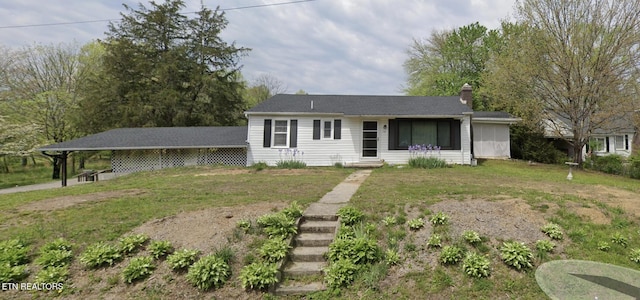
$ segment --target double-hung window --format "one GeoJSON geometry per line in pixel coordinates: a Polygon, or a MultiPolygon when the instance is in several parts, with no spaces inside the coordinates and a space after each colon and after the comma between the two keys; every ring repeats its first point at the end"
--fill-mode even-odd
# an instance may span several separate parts
{"type": "Polygon", "coordinates": [[[334,140],[341,140],[341,119],[335,119],[333,120],[313,120],[313,139],[316,140],[324,139],[327,140],[333,139],[334,140]]]}
{"type": "Polygon", "coordinates": [[[275,147],[285,147],[287,146],[288,128],[288,120],[275,120],[273,139],[274,140],[273,145],[275,147]]]}
{"type": "Polygon", "coordinates": [[[591,146],[593,150],[591,151],[596,152],[605,152],[607,148],[607,139],[603,137],[595,137],[590,139],[590,146],[591,146]]]}
{"type": "Polygon", "coordinates": [[[628,135],[617,135],[619,136],[615,136],[615,149],[618,150],[629,150],[628,143],[629,143],[628,139],[628,135]]]}
{"type": "Polygon", "coordinates": [[[264,126],[263,147],[267,148],[271,147],[286,148],[297,148],[297,128],[298,120],[278,120],[264,119],[264,126]]]}
{"type": "Polygon", "coordinates": [[[332,122],[330,121],[324,121],[323,130],[323,138],[326,139],[330,139],[332,136],[332,122]]]}

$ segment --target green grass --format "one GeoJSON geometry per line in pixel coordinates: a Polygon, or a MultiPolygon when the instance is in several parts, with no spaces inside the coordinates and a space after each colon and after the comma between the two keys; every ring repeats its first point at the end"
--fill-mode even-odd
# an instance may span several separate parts
{"type": "MultiPolygon", "coordinates": [[[[51,160],[44,157],[35,157],[35,165],[30,157],[28,160],[28,164],[22,167],[20,158],[6,158],[9,166],[9,173],[2,173],[0,176],[0,189],[49,182],[53,181],[52,176],[53,168],[52,170],[51,160]]],[[[86,169],[90,169],[101,170],[110,168],[110,162],[106,159],[96,158],[87,160],[85,165],[86,169]]],[[[70,180],[79,172],[77,169],[73,171],[71,159],[69,159],[68,166],[68,175],[70,180]]]]}

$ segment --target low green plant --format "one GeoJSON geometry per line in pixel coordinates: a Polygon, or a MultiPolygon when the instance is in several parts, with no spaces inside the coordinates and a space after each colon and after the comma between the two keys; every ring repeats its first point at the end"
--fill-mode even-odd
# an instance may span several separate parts
{"type": "Polygon", "coordinates": [[[559,225],[555,223],[551,222],[549,222],[540,229],[552,239],[558,240],[562,240],[563,238],[563,233],[559,225]]]}
{"type": "Polygon", "coordinates": [[[5,264],[11,266],[16,266],[28,263],[29,259],[28,252],[29,254],[29,247],[24,243],[18,239],[13,239],[9,240],[5,240],[0,242],[0,264],[5,264]]]}
{"type": "Polygon", "coordinates": [[[286,257],[288,253],[291,248],[287,241],[281,238],[274,238],[266,241],[258,250],[260,256],[266,261],[270,263],[274,263],[278,262],[282,260],[286,257]]]}
{"type": "Polygon", "coordinates": [[[511,242],[504,242],[502,247],[500,249],[501,257],[506,264],[518,270],[532,268],[532,263],[533,255],[531,251],[525,244],[520,242],[513,241],[511,242]]]}
{"type": "Polygon", "coordinates": [[[54,240],[43,245],[40,249],[40,253],[46,252],[52,250],[64,250],[68,251],[72,250],[73,246],[73,244],[63,238],[59,238],[54,240]]]}
{"type": "Polygon", "coordinates": [[[69,275],[69,271],[68,266],[52,266],[44,268],[36,274],[35,283],[62,283],[66,281],[69,275]]]}
{"type": "Polygon", "coordinates": [[[490,275],[490,262],[488,258],[482,255],[475,253],[468,253],[463,262],[463,271],[469,276],[478,278],[487,277],[490,275]]]}
{"type": "Polygon", "coordinates": [[[239,278],[244,289],[248,289],[265,290],[270,286],[278,282],[277,276],[278,272],[277,265],[274,263],[270,263],[261,261],[259,262],[254,262],[242,268],[240,272],[239,278]]]}
{"type": "Polygon", "coordinates": [[[605,241],[599,241],[597,244],[598,251],[599,250],[606,252],[610,250],[610,248],[611,248],[609,243],[605,241]]]}
{"type": "Polygon", "coordinates": [[[396,217],[394,216],[387,216],[383,218],[382,223],[386,226],[391,226],[396,225],[397,221],[396,217]]]}
{"type": "Polygon", "coordinates": [[[339,216],[342,223],[348,226],[351,226],[362,220],[364,216],[364,213],[352,206],[344,206],[338,210],[337,215],[339,216]]]}
{"type": "Polygon", "coordinates": [[[265,169],[268,168],[268,164],[266,162],[260,161],[255,163],[251,166],[251,167],[257,171],[260,171],[265,169]]]}
{"type": "Polygon", "coordinates": [[[622,234],[619,232],[615,232],[611,239],[612,243],[618,244],[619,245],[623,247],[627,247],[628,243],[628,239],[622,234]]]}
{"type": "Polygon", "coordinates": [[[127,254],[136,252],[142,248],[143,244],[149,240],[149,236],[142,234],[136,234],[134,235],[128,235],[120,238],[119,243],[119,248],[123,254],[127,254]]]}
{"type": "Polygon", "coordinates": [[[234,250],[230,247],[226,245],[216,250],[213,255],[220,258],[225,262],[229,264],[234,260],[235,256],[234,250]]]}
{"type": "Polygon", "coordinates": [[[190,267],[197,259],[200,253],[200,250],[181,249],[167,256],[166,262],[168,263],[171,269],[176,270],[184,270],[190,267]]]}
{"type": "Polygon", "coordinates": [[[300,218],[303,214],[303,210],[301,206],[296,202],[298,201],[293,201],[290,205],[282,210],[282,214],[283,213],[288,217],[292,219],[295,219],[300,218]]]}
{"type": "Polygon", "coordinates": [[[281,160],[276,162],[276,167],[280,168],[281,169],[301,169],[306,168],[306,163],[302,161],[298,160],[281,160]]]}
{"type": "Polygon", "coordinates": [[[297,233],[297,229],[295,219],[289,217],[282,212],[278,212],[280,213],[275,213],[264,215],[258,218],[257,222],[263,229],[266,234],[270,237],[277,237],[286,238],[297,233]]]}
{"type": "Polygon", "coordinates": [[[158,259],[165,257],[173,252],[174,248],[170,241],[164,240],[156,240],[158,241],[154,241],[149,244],[148,248],[153,258],[158,259]]]}
{"type": "Polygon", "coordinates": [[[381,256],[381,251],[375,240],[365,236],[353,238],[350,239],[339,238],[329,245],[329,250],[327,255],[330,261],[334,262],[340,260],[348,260],[356,264],[363,264],[374,263],[380,260],[381,256]]]}
{"type": "Polygon", "coordinates": [[[415,218],[408,221],[407,224],[410,230],[418,230],[424,227],[425,223],[423,219],[421,218],[415,218]]]}
{"type": "Polygon", "coordinates": [[[98,242],[87,247],[83,253],[79,257],[80,261],[85,267],[90,268],[96,268],[107,265],[111,266],[122,259],[122,255],[120,249],[114,245],[108,244],[104,242],[98,242]]]}
{"type": "Polygon", "coordinates": [[[27,277],[29,274],[27,270],[27,265],[20,265],[12,266],[6,263],[0,263],[0,283],[18,282],[27,277]]]}
{"type": "Polygon", "coordinates": [[[409,159],[408,163],[410,167],[417,168],[431,169],[436,168],[444,168],[448,167],[448,165],[446,161],[442,159],[435,157],[424,157],[420,156],[422,157],[414,157],[409,159]]]}
{"type": "Polygon", "coordinates": [[[631,250],[629,256],[630,260],[636,263],[640,264],[640,248],[636,248],[631,250]]]}
{"type": "Polygon", "coordinates": [[[131,283],[138,280],[145,278],[153,273],[155,266],[153,262],[153,257],[149,256],[133,257],[129,263],[122,272],[122,278],[125,283],[131,283]]]}
{"type": "Polygon", "coordinates": [[[430,223],[436,226],[439,225],[444,225],[448,224],[449,218],[449,216],[442,212],[438,212],[430,218],[430,223]]]}
{"type": "Polygon", "coordinates": [[[439,257],[439,261],[443,264],[457,264],[462,258],[464,253],[463,249],[459,247],[454,245],[449,245],[451,246],[445,246],[442,250],[439,257]]]}
{"type": "Polygon", "coordinates": [[[551,252],[555,246],[556,245],[552,242],[548,240],[537,240],[535,245],[537,250],[541,252],[551,252]]]}
{"type": "Polygon", "coordinates": [[[346,285],[353,282],[359,269],[359,266],[348,259],[339,259],[341,260],[334,261],[324,270],[325,274],[325,280],[328,286],[332,288],[338,288],[346,285]]]}
{"type": "Polygon", "coordinates": [[[189,268],[186,278],[189,283],[201,290],[207,290],[213,287],[218,288],[222,286],[227,280],[231,273],[230,265],[221,258],[215,255],[207,255],[199,260],[190,267],[189,268]]]}
{"type": "Polygon", "coordinates": [[[52,250],[48,250],[40,253],[40,255],[36,258],[35,263],[43,267],[59,267],[67,265],[73,259],[73,255],[71,250],[59,250],[56,249],[52,250]]]}
{"type": "Polygon", "coordinates": [[[400,263],[400,258],[399,253],[395,250],[391,249],[387,249],[385,253],[385,263],[388,265],[396,265],[400,263]]]}
{"type": "Polygon", "coordinates": [[[465,240],[470,244],[476,244],[481,242],[482,240],[479,234],[476,232],[472,230],[465,230],[462,235],[465,240]]]}
{"type": "Polygon", "coordinates": [[[249,220],[239,220],[236,224],[237,228],[243,229],[244,233],[248,233],[250,231],[251,227],[251,221],[249,220]]]}
{"type": "Polygon", "coordinates": [[[438,247],[442,247],[441,236],[438,234],[432,234],[429,238],[427,242],[427,246],[433,248],[438,247]]]}

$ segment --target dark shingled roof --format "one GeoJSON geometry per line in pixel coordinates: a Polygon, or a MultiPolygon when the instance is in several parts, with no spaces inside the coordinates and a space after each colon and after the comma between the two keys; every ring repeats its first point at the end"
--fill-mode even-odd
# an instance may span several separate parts
{"type": "Polygon", "coordinates": [[[114,129],[100,133],[40,148],[39,151],[80,151],[103,150],[161,149],[209,148],[246,148],[247,130],[246,125],[236,127],[161,127],[139,128],[126,128],[114,129]]]}
{"type": "Polygon", "coordinates": [[[460,115],[473,112],[467,105],[462,103],[459,96],[445,97],[396,96],[339,95],[301,95],[279,94],[266,100],[247,111],[248,114],[255,113],[312,113],[343,114],[349,116],[431,116],[449,116],[460,115]],[[311,107],[313,101],[313,110],[311,107]]]}

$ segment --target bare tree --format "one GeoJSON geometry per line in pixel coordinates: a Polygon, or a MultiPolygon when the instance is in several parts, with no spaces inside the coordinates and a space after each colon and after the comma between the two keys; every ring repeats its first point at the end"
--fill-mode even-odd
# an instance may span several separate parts
{"type": "Polygon", "coordinates": [[[288,89],[287,85],[276,77],[270,74],[262,74],[255,79],[251,85],[247,88],[246,93],[246,100],[249,107],[252,107],[261,102],[275,95],[283,93],[287,93],[288,89]]]}

